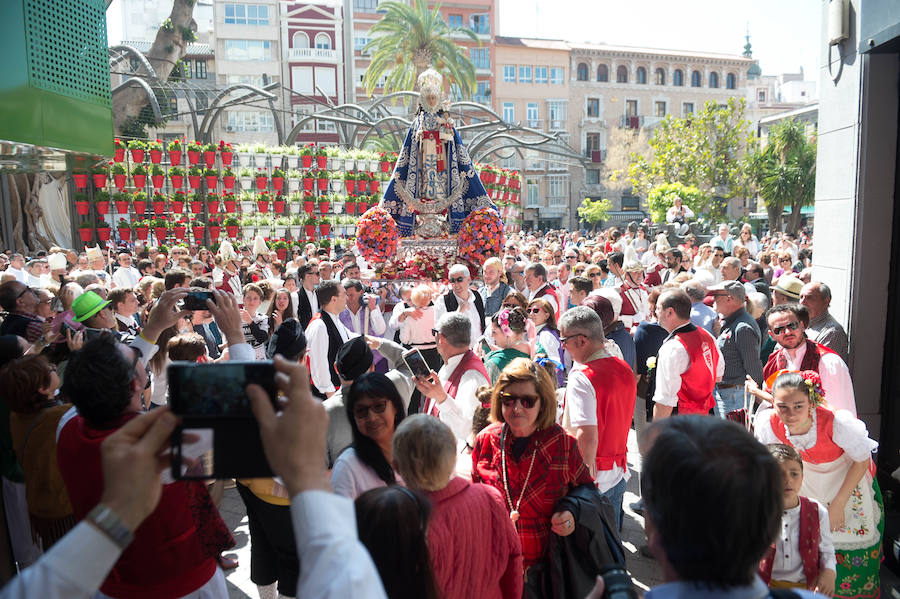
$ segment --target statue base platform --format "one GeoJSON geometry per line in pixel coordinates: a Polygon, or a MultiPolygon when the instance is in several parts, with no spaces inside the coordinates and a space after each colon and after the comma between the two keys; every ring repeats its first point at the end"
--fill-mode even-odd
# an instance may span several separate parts
{"type": "Polygon", "coordinates": [[[449,267],[457,261],[457,241],[455,237],[429,238],[409,237],[400,239],[399,247],[395,256],[377,269],[377,275],[379,279],[395,279],[426,281],[446,281],[449,267]]]}

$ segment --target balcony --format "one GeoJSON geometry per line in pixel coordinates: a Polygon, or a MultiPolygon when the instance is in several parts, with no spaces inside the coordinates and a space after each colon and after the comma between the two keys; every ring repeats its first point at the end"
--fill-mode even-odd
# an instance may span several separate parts
{"type": "Polygon", "coordinates": [[[607,150],[586,149],[585,153],[585,157],[589,159],[593,163],[598,164],[604,162],[607,154],[607,150]]]}
{"type": "Polygon", "coordinates": [[[540,129],[543,125],[543,120],[539,119],[530,119],[526,121],[524,126],[535,129],[540,129]]]}
{"type": "Polygon", "coordinates": [[[553,131],[565,131],[567,127],[567,120],[548,120],[548,130],[552,132],[553,131]]]}
{"type": "Polygon", "coordinates": [[[338,62],[337,51],[332,49],[310,48],[289,48],[289,61],[307,61],[338,62]]]}
{"type": "Polygon", "coordinates": [[[545,171],[547,167],[546,166],[546,161],[538,159],[532,159],[526,161],[526,170],[531,171],[545,171]]]}
{"type": "Polygon", "coordinates": [[[472,101],[489,107],[491,106],[490,97],[483,95],[476,95],[472,97],[472,101]]]}

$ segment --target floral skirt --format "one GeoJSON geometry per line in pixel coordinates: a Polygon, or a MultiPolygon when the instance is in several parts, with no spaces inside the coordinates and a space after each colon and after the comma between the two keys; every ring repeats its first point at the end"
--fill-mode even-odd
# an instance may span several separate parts
{"type": "Polygon", "coordinates": [[[881,517],[878,522],[878,538],[876,543],[867,548],[847,550],[835,548],[837,567],[837,573],[834,596],[847,599],[866,598],[876,598],[880,596],[880,572],[881,562],[883,558],[881,541],[884,529],[883,501],[877,481],[873,479],[872,488],[875,501],[881,512],[881,517]]]}

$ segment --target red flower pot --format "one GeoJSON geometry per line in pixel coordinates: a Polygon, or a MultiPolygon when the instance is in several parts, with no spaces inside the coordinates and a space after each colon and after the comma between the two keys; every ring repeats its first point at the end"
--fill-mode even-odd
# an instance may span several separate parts
{"type": "Polygon", "coordinates": [[[93,229],[87,228],[82,228],[78,230],[82,242],[86,243],[91,241],[93,237],[93,229]]]}
{"type": "Polygon", "coordinates": [[[216,151],[203,151],[203,157],[206,164],[207,168],[212,168],[215,163],[216,151]]]}
{"type": "Polygon", "coordinates": [[[75,204],[76,209],[76,213],[83,216],[88,215],[90,210],[90,203],[87,201],[76,201],[75,204]]]}
{"type": "Polygon", "coordinates": [[[169,150],[169,160],[171,165],[175,166],[181,164],[182,156],[182,150],[169,150]]]}
{"type": "Polygon", "coordinates": [[[287,249],[285,248],[276,248],[275,251],[277,256],[280,261],[284,261],[286,259],[287,253],[287,249]]]}
{"type": "Polygon", "coordinates": [[[173,232],[176,239],[180,241],[184,239],[186,235],[186,226],[177,226],[173,228],[173,232]]]}
{"type": "Polygon", "coordinates": [[[302,182],[304,191],[309,192],[313,192],[314,180],[310,178],[306,178],[302,180],[302,182]]]}
{"type": "Polygon", "coordinates": [[[167,234],[167,227],[154,227],[154,234],[160,244],[165,242],[167,234]]]}
{"type": "Polygon", "coordinates": [[[224,176],[222,180],[223,180],[223,184],[226,189],[233,189],[235,185],[235,177],[233,176],[224,176]]]}
{"type": "Polygon", "coordinates": [[[284,184],[284,178],[280,177],[272,177],[272,185],[275,191],[280,194],[283,188],[284,184]]]}
{"type": "Polygon", "coordinates": [[[144,159],[145,154],[145,150],[141,149],[133,149],[129,151],[131,152],[132,162],[138,163],[142,163],[144,159]]]}
{"type": "Polygon", "coordinates": [[[327,165],[327,156],[316,156],[316,158],[317,168],[321,169],[325,169],[327,165]]]}
{"type": "Polygon", "coordinates": [[[116,212],[121,215],[127,214],[129,210],[129,206],[127,201],[115,201],[114,204],[115,204],[116,212]]]}
{"type": "Polygon", "coordinates": [[[345,210],[347,214],[354,214],[356,213],[357,203],[355,202],[346,202],[345,206],[345,210]]]}
{"type": "Polygon", "coordinates": [[[304,201],[304,211],[310,214],[312,214],[315,210],[315,202],[311,201],[304,201]]]}
{"type": "Polygon", "coordinates": [[[132,178],[134,186],[139,189],[143,189],[146,185],[146,175],[132,175],[132,178]]]}
{"type": "Polygon", "coordinates": [[[202,242],[205,233],[206,227],[204,226],[191,227],[194,240],[198,244],[202,242]]]}
{"type": "Polygon", "coordinates": [[[157,164],[161,163],[162,157],[162,150],[150,150],[148,153],[152,164],[157,164]]]}
{"type": "Polygon", "coordinates": [[[111,234],[111,228],[107,227],[97,227],[96,231],[99,242],[106,242],[110,240],[111,234]]]}
{"type": "Polygon", "coordinates": [[[390,165],[389,161],[380,161],[380,165],[381,171],[385,173],[389,172],[390,166],[390,165]]]}
{"type": "Polygon", "coordinates": [[[165,212],[165,201],[152,201],[152,205],[154,213],[158,216],[162,216],[165,212]]]}
{"type": "Polygon", "coordinates": [[[73,177],[76,187],[80,189],[84,189],[87,185],[88,175],[84,173],[80,174],[73,174],[73,177]]]}
{"type": "Polygon", "coordinates": [[[184,178],[183,175],[170,175],[170,181],[174,189],[181,189],[183,186],[183,182],[184,178]]]}
{"type": "MultiPolygon", "coordinates": [[[[236,200],[223,200],[224,207],[225,213],[234,213],[236,210],[236,200]]],[[[209,202],[207,207],[211,207],[209,202]]]]}
{"type": "Polygon", "coordinates": [[[505,175],[501,175],[499,178],[498,184],[501,185],[505,185],[506,183],[506,177],[505,175]]]}
{"type": "Polygon", "coordinates": [[[184,211],[184,201],[174,201],[174,199],[171,203],[172,211],[175,213],[182,214],[184,211]]]}
{"type": "Polygon", "coordinates": [[[315,236],[316,226],[314,225],[305,225],[305,234],[310,238],[315,236]]]}
{"type": "Polygon", "coordinates": [[[329,235],[330,229],[331,224],[321,224],[320,223],[319,228],[320,235],[325,236],[329,235]]]}
{"type": "Polygon", "coordinates": [[[301,156],[301,161],[303,169],[304,168],[310,168],[312,164],[312,156],[301,156]]]}
{"type": "Polygon", "coordinates": [[[134,230],[136,236],[138,240],[142,241],[146,241],[149,236],[149,227],[136,227],[134,230]]]}
{"type": "Polygon", "coordinates": [[[195,214],[201,213],[203,209],[202,206],[202,202],[200,201],[191,201],[189,204],[191,212],[195,214]]]}
{"type": "Polygon", "coordinates": [[[221,151],[220,154],[221,161],[224,166],[228,166],[232,165],[233,161],[233,152],[227,151],[221,151]]]}
{"type": "Polygon", "coordinates": [[[327,190],[328,186],[328,179],[326,178],[319,178],[315,181],[317,181],[317,187],[319,191],[323,191],[327,190]]]}
{"type": "Polygon", "coordinates": [[[258,190],[263,190],[266,188],[267,182],[267,177],[256,177],[255,179],[255,183],[258,190]]]}
{"type": "Polygon", "coordinates": [[[190,165],[195,165],[199,163],[200,157],[200,151],[187,151],[188,159],[190,165]]]}
{"type": "Polygon", "coordinates": [[[221,231],[221,226],[209,226],[208,229],[211,243],[215,243],[220,235],[221,231]]]}
{"type": "Polygon", "coordinates": [[[107,174],[93,174],[92,177],[94,185],[96,188],[100,189],[105,187],[107,183],[107,174]]]}
{"type": "Polygon", "coordinates": [[[205,176],[206,184],[208,189],[215,190],[218,184],[218,176],[205,176]]]}
{"type": "Polygon", "coordinates": [[[95,204],[98,215],[105,215],[109,213],[110,206],[108,202],[99,202],[95,204]]]}
{"type": "Polygon", "coordinates": [[[197,175],[189,175],[188,178],[189,185],[191,189],[198,189],[200,185],[201,176],[197,175]]]}
{"type": "Polygon", "coordinates": [[[264,200],[261,200],[257,201],[258,212],[265,213],[269,212],[268,211],[268,207],[269,202],[264,200]]]}
{"type": "Polygon", "coordinates": [[[236,238],[238,235],[239,226],[235,225],[229,225],[225,227],[228,237],[232,238],[236,238]]]}
{"type": "Polygon", "coordinates": [[[284,213],[285,207],[285,201],[283,200],[276,200],[273,202],[274,208],[274,212],[278,214],[280,214],[284,213]]]}
{"type": "Polygon", "coordinates": [[[354,193],[356,186],[356,181],[354,180],[345,180],[344,182],[347,193],[354,193]]]}
{"type": "Polygon", "coordinates": [[[152,185],[155,189],[159,189],[164,185],[165,175],[152,175],[151,180],[152,185]]]}
{"type": "Polygon", "coordinates": [[[365,202],[358,202],[356,207],[357,213],[361,215],[362,214],[368,209],[368,204],[365,202]]]}
{"type": "Polygon", "coordinates": [[[114,161],[117,162],[123,162],[125,158],[125,149],[123,148],[116,148],[114,152],[114,161]]]}
{"type": "Polygon", "coordinates": [[[396,161],[391,161],[390,164],[390,172],[394,172],[392,171],[394,170],[396,165],[396,161]]]}
{"type": "Polygon", "coordinates": [[[210,214],[214,214],[218,213],[219,204],[219,200],[213,200],[211,201],[207,201],[207,205],[208,211],[210,214]]]}
{"type": "Polygon", "coordinates": [[[379,191],[380,181],[374,180],[370,181],[369,182],[369,192],[372,193],[376,193],[379,191]]]}
{"type": "Polygon", "coordinates": [[[119,238],[123,241],[130,241],[132,233],[131,229],[127,227],[123,227],[116,229],[118,230],[119,238]]]}
{"type": "Polygon", "coordinates": [[[319,211],[322,215],[328,213],[330,206],[330,202],[325,201],[323,202],[319,202],[318,205],[319,211]]]}
{"type": "Polygon", "coordinates": [[[135,214],[140,215],[144,215],[146,211],[146,201],[134,201],[133,204],[135,214]]]}

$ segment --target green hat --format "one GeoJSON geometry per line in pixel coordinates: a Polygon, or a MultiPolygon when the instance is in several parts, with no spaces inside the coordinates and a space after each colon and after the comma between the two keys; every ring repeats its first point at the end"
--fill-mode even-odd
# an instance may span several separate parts
{"type": "Polygon", "coordinates": [[[78,322],[82,322],[92,317],[109,304],[109,300],[104,300],[96,293],[92,291],[87,291],[74,300],[72,304],[72,309],[75,316],[74,321],[78,322]]]}

